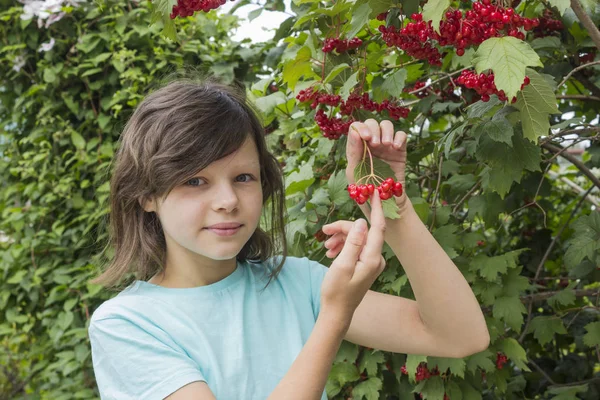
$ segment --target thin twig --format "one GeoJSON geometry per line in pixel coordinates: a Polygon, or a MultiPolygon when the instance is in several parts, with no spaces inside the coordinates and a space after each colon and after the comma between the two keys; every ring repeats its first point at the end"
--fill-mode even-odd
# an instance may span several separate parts
{"type": "MultiPolygon", "coordinates": [[[[569,161],[578,169],[591,180],[596,187],[600,188],[600,179],[593,174],[581,161],[572,155],[567,153],[561,153],[561,156],[569,161]]],[[[561,152],[561,148],[550,143],[542,144],[542,147],[554,153],[558,153],[561,152]]]]}
{"type": "Polygon", "coordinates": [[[571,6],[574,12],[592,40],[597,48],[600,50],[600,32],[590,17],[585,11],[582,6],[579,0],[571,0],[571,6]]]}
{"type": "Polygon", "coordinates": [[[476,183],[458,202],[455,206],[452,212],[453,213],[455,213],[462,204],[478,189],[481,183],[481,180],[477,182],[476,183]]]}
{"type": "Polygon", "coordinates": [[[553,385],[555,385],[556,384],[548,374],[539,366],[533,360],[529,359],[528,358],[528,363],[534,366],[534,368],[538,370],[548,381],[550,383],[553,385]]]}
{"type": "Polygon", "coordinates": [[[588,67],[592,65],[600,64],[600,61],[594,61],[584,64],[583,64],[575,68],[567,74],[567,76],[560,83],[557,87],[558,88],[562,86],[574,73],[580,70],[588,67]]]}
{"type": "Polygon", "coordinates": [[[436,204],[439,193],[439,187],[440,189],[442,171],[443,159],[443,155],[440,155],[438,167],[438,179],[435,191],[434,199],[432,204],[435,206],[433,208],[432,221],[429,229],[430,233],[433,229],[435,222],[436,212],[437,208],[436,204]]]}

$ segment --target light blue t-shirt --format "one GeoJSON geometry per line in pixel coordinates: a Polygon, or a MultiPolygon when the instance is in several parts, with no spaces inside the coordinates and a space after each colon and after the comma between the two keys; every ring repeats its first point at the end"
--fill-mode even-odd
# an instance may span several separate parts
{"type": "MultiPolygon", "coordinates": [[[[309,338],[320,310],[320,289],[327,267],[306,258],[287,257],[286,262],[279,275],[261,292],[269,278],[265,265],[238,262],[236,270],[225,278],[211,285],[182,289],[166,288],[138,280],[115,297],[103,303],[93,314],[89,328],[94,372],[102,399],[127,400],[145,400],[162,399],[189,383],[196,381],[205,381],[218,400],[266,400],[287,372],[309,338]]],[[[328,399],[324,390],[322,400],[328,399]]]]}

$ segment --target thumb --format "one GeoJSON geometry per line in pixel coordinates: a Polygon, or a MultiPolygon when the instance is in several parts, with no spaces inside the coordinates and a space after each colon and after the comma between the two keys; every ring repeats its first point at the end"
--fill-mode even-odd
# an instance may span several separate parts
{"type": "Polygon", "coordinates": [[[348,135],[348,139],[346,148],[347,164],[346,172],[347,178],[349,183],[355,183],[354,174],[354,169],[359,163],[362,157],[364,150],[364,144],[357,130],[356,130],[352,124],[349,129],[348,135]]]}

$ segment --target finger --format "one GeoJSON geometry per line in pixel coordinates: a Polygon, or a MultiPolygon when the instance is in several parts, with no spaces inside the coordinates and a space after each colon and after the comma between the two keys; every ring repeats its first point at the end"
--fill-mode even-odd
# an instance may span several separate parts
{"type": "Polygon", "coordinates": [[[364,123],[368,128],[370,132],[371,136],[371,140],[370,142],[373,147],[377,147],[381,142],[381,135],[380,126],[378,122],[374,119],[370,118],[371,119],[367,119],[364,123]]]}
{"type": "Polygon", "coordinates": [[[382,207],[382,202],[379,196],[379,192],[376,190],[371,198],[371,227],[367,236],[367,240],[364,251],[365,260],[378,260],[381,254],[384,241],[384,237],[386,226],[385,218],[382,207]]]}
{"type": "Polygon", "coordinates": [[[390,145],[393,143],[394,139],[394,127],[391,121],[387,120],[383,120],[385,121],[381,121],[380,125],[381,129],[381,134],[382,138],[381,143],[385,145],[390,145]]]}
{"type": "Polygon", "coordinates": [[[346,239],[346,235],[340,234],[342,233],[338,233],[333,236],[324,242],[324,246],[330,250],[334,248],[340,244],[344,243],[346,239]]]}
{"type": "Polygon", "coordinates": [[[340,268],[351,270],[353,274],[359,256],[363,248],[365,240],[365,234],[367,231],[367,222],[363,219],[358,219],[354,224],[348,235],[343,247],[339,255],[334,262],[340,268]]]}
{"type": "Polygon", "coordinates": [[[351,229],[353,222],[346,220],[340,220],[329,224],[323,225],[321,229],[327,235],[333,235],[341,231],[344,235],[347,235],[351,229]]]}
{"type": "Polygon", "coordinates": [[[407,139],[407,135],[406,133],[402,131],[398,131],[395,136],[393,144],[393,147],[397,149],[401,149],[405,144],[407,139]]]}
{"type": "Polygon", "coordinates": [[[326,256],[330,258],[334,258],[339,254],[343,247],[343,245],[339,245],[334,248],[327,251],[326,256]]]}

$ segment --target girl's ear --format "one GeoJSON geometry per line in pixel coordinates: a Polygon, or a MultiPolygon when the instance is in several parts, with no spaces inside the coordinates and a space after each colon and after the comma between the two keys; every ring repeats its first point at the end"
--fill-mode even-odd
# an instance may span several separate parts
{"type": "Polygon", "coordinates": [[[141,207],[147,212],[156,212],[155,201],[152,199],[149,200],[145,198],[139,198],[138,201],[141,207]]]}

